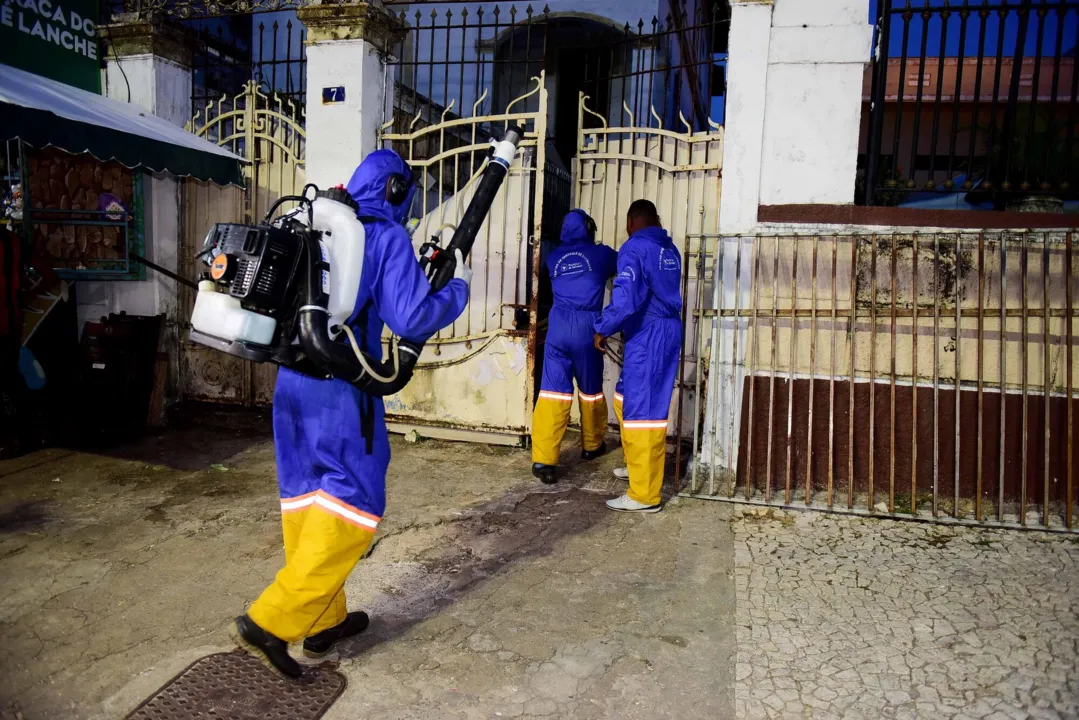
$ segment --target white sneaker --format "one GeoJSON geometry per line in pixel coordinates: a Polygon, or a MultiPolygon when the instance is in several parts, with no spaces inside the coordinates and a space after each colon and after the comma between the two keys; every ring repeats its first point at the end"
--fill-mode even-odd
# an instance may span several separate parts
{"type": "Polygon", "coordinates": [[[627,467],[618,467],[613,470],[614,477],[619,479],[628,481],[629,477],[629,472],[627,467]]]}
{"type": "Polygon", "coordinates": [[[624,494],[616,499],[609,500],[606,504],[609,509],[621,512],[654,513],[659,513],[663,507],[659,504],[649,506],[631,499],[628,494],[624,494]]]}

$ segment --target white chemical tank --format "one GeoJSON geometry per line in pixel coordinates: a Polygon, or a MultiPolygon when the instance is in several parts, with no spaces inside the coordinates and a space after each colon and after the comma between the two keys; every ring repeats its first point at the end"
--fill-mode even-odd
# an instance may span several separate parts
{"type": "MultiPolygon", "coordinates": [[[[354,210],[345,204],[326,197],[320,197],[314,200],[312,209],[314,229],[322,233],[321,240],[323,259],[330,267],[329,273],[323,272],[322,287],[328,296],[329,324],[330,328],[344,324],[354,312],[363,268],[365,245],[365,231],[354,210]]],[[[337,336],[331,330],[331,337],[337,336]]]]}
{"type": "Polygon", "coordinates": [[[276,327],[276,321],[272,317],[243,309],[239,299],[231,296],[226,292],[219,292],[212,280],[203,280],[199,282],[191,324],[196,331],[228,341],[253,343],[267,346],[272,341],[276,327]]]}

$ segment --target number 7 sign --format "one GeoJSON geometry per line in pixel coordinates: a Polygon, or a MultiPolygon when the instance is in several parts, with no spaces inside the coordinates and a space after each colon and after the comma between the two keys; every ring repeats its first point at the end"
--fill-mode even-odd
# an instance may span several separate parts
{"type": "Polygon", "coordinates": [[[345,102],[345,86],[337,86],[335,87],[324,87],[322,90],[322,104],[333,104],[345,102]]]}

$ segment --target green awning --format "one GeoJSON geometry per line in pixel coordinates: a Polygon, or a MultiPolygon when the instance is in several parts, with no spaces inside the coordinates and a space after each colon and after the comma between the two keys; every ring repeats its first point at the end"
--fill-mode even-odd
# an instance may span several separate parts
{"type": "Polygon", "coordinates": [[[70,153],[88,153],[103,161],[114,160],[129,168],[139,167],[180,177],[192,177],[224,185],[243,185],[241,159],[232,153],[134,105],[107,98],[8,66],[0,63],[0,140],[18,139],[34,148],[54,147],[70,153]]]}

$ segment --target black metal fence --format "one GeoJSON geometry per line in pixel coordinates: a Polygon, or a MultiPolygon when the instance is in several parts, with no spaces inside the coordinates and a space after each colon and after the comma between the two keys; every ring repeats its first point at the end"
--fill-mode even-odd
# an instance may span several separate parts
{"type": "Polygon", "coordinates": [[[272,16],[241,15],[209,20],[196,20],[189,23],[198,34],[199,44],[193,58],[192,75],[192,107],[196,112],[225,97],[233,97],[241,93],[248,82],[254,80],[265,93],[281,98],[283,107],[294,109],[297,116],[302,118],[306,92],[306,72],[305,27],[290,13],[282,13],[280,17],[272,16]]]}
{"type": "Polygon", "coordinates": [[[726,71],[730,11],[728,2],[675,4],[662,20],[654,16],[650,21],[640,20],[633,26],[626,24],[604,43],[590,47],[581,66],[584,90],[609,125],[656,125],[683,130],[687,124],[695,131],[705,131],[712,125],[723,125],[725,118],[726,71]]]}
{"type": "Polygon", "coordinates": [[[1079,2],[1066,0],[881,0],[874,55],[866,148],[862,168],[860,199],[868,205],[942,206],[941,195],[953,198],[943,204],[965,209],[1006,209],[1022,203],[1059,210],[1062,204],[1079,199],[1079,146],[1076,142],[1077,80],[1075,69],[1079,26],[1079,2]]]}
{"type": "Polygon", "coordinates": [[[628,23],[541,8],[488,6],[446,3],[400,12],[400,19],[408,26],[403,39],[391,54],[396,58],[389,81],[396,84],[398,132],[405,124],[415,129],[455,118],[503,113],[512,102],[515,109],[534,113],[539,102],[535,79],[545,72],[550,106],[548,134],[566,165],[575,154],[579,123],[579,94],[587,95],[586,127],[603,121],[611,125],[662,125],[684,129],[680,116],[698,131],[723,122],[727,36],[730,13],[726,0],[700,2],[676,3],[663,21],[656,17],[628,23]]]}
{"type": "MultiPolygon", "coordinates": [[[[103,25],[112,22],[115,16],[123,14],[157,22],[178,24],[194,36],[195,48],[192,63],[192,109],[204,113],[210,103],[240,95],[248,82],[255,81],[265,94],[279,96],[284,107],[295,107],[295,115],[302,118],[306,91],[306,53],[304,45],[306,30],[295,14],[295,8],[302,6],[304,0],[245,0],[241,3],[215,0],[107,0],[101,3],[100,20],[103,25]]],[[[106,28],[101,34],[104,44],[112,43],[111,33],[106,28]]]]}

